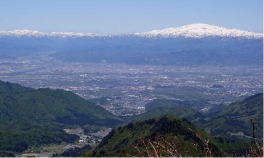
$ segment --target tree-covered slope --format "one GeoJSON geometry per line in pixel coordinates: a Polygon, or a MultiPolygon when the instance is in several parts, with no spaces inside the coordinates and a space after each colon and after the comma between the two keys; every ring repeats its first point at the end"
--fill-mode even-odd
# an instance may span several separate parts
{"type": "Polygon", "coordinates": [[[222,154],[214,144],[210,140],[208,136],[204,133],[198,130],[188,121],[184,119],[180,119],[175,117],[171,115],[172,116],[165,116],[153,119],[141,121],[130,123],[126,126],[120,127],[114,130],[106,137],[103,140],[94,150],[84,153],[83,156],[222,156],[222,154]]]}
{"type": "Polygon", "coordinates": [[[62,90],[40,89],[34,90],[36,89],[26,88],[19,85],[0,81],[0,151],[10,151],[19,152],[25,150],[28,146],[52,143],[56,143],[64,141],[72,142],[77,137],[66,134],[63,130],[63,128],[86,125],[113,126],[121,123],[121,120],[117,117],[108,112],[101,107],[89,102],[70,92],[62,90]]]}
{"type": "Polygon", "coordinates": [[[217,136],[210,140],[210,142],[218,147],[221,152],[217,151],[212,152],[215,154],[224,154],[224,156],[239,156],[254,155],[259,148],[251,139],[243,139],[248,137],[242,136],[237,132],[242,132],[248,136],[252,136],[252,125],[250,121],[252,118],[256,120],[258,142],[263,138],[262,134],[263,128],[262,124],[263,114],[263,100],[262,102],[263,94],[257,94],[240,101],[231,104],[219,111],[215,111],[209,115],[203,115],[191,108],[190,106],[183,102],[174,100],[158,99],[146,105],[146,112],[140,115],[130,118],[129,121],[142,120],[137,122],[133,122],[123,127],[117,128],[106,137],[101,144],[94,149],[83,154],[83,156],[157,156],[154,148],[160,150],[158,156],[207,156],[201,154],[209,154],[200,147],[198,152],[188,141],[199,140],[191,137],[195,135],[201,138],[208,138],[205,133],[192,129],[196,128],[192,124],[198,125],[199,129],[211,132],[211,136],[217,136]],[[166,146],[166,148],[172,147],[169,150],[177,151],[177,153],[167,153],[160,145],[166,146]],[[166,117],[156,118],[170,113],[170,117],[166,117]],[[181,123],[174,126],[173,123],[176,120],[181,123]],[[188,119],[189,121],[185,119],[176,119],[175,116],[188,119]],[[194,131],[193,135],[188,130],[194,131]],[[229,137],[233,134],[236,137],[229,137]],[[149,120],[141,121],[148,118],[149,120]]]}
{"type": "Polygon", "coordinates": [[[205,115],[200,113],[191,107],[193,106],[183,101],[160,99],[154,100],[145,106],[146,112],[136,116],[131,117],[129,120],[131,121],[147,119],[155,117],[164,116],[162,115],[170,114],[180,118],[185,118],[192,122],[200,128],[208,132],[213,135],[230,136],[232,135],[237,137],[242,137],[247,138],[244,136],[252,136],[252,126],[251,119],[255,120],[257,128],[256,133],[257,138],[263,138],[262,131],[263,133],[263,94],[256,94],[241,101],[233,103],[224,107],[219,110],[210,112],[205,115]]]}
{"type": "Polygon", "coordinates": [[[203,117],[202,116],[197,110],[193,109],[190,105],[185,102],[181,101],[164,99],[156,99],[151,102],[145,105],[145,113],[135,116],[131,117],[130,120],[141,120],[148,119],[156,117],[158,117],[169,114],[176,116],[180,118],[185,118],[189,120],[193,120],[199,118],[203,117]]]}
{"type": "Polygon", "coordinates": [[[76,95],[71,92],[66,91],[62,90],[40,89],[36,90],[32,89],[25,91],[20,92],[15,91],[9,94],[0,93],[0,110],[1,122],[0,129],[14,129],[14,125],[18,122],[37,123],[37,124],[44,123],[52,123],[56,124],[58,123],[66,125],[78,124],[81,125],[87,124],[98,125],[112,125],[116,124],[120,122],[118,118],[105,110],[101,107],[87,101],[76,95]]]}
{"type": "Polygon", "coordinates": [[[25,92],[30,91],[33,89],[25,87],[24,87],[20,85],[19,84],[6,82],[0,81],[0,94],[1,96],[6,95],[8,95],[14,93],[25,92]]]}
{"type": "Polygon", "coordinates": [[[224,135],[228,136],[235,135],[241,135],[252,136],[252,126],[251,119],[255,120],[257,128],[256,132],[256,136],[261,139],[262,137],[263,139],[263,94],[256,94],[241,101],[230,104],[221,111],[212,115],[209,117],[202,119],[197,123],[200,127],[201,128],[205,129],[209,132],[214,135],[224,135]]]}

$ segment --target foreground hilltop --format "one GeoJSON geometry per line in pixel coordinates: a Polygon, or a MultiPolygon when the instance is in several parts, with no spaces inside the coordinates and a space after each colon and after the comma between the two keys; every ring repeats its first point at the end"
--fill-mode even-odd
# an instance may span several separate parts
{"type": "Polygon", "coordinates": [[[182,156],[221,156],[223,155],[217,147],[211,142],[209,137],[204,133],[198,130],[188,121],[184,119],[180,119],[173,116],[164,116],[158,118],[135,122],[127,125],[123,127],[120,127],[114,130],[106,137],[103,140],[94,150],[83,154],[83,156],[150,156],[171,156],[175,157],[182,156]]]}
{"type": "Polygon", "coordinates": [[[211,109],[206,113],[202,113],[194,109],[195,102],[190,105],[188,102],[175,100],[159,99],[154,100],[145,106],[145,113],[135,116],[130,117],[129,121],[141,120],[148,119],[156,117],[160,117],[168,114],[176,116],[180,118],[185,118],[193,123],[202,129],[214,136],[223,136],[241,138],[248,138],[252,137],[252,125],[251,120],[254,120],[257,129],[255,132],[255,136],[259,139],[263,139],[263,95],[262,93],[256,94],[246,98],[240,101],[235,102],[225,106],[216,106],[211,109]]]}
{"type": "Polygon", "coordinates": [[[235,102],[220,109],[217,107],[207,114],[202,114],[196,111],[183,102],[172,100],[155,100],[146,106],[146,112],[140,115],[131,118],[128,120],[141,120],[136,122],[132,122],[125,126],[113,130],[94,150],[88,151],[81,156],[201,156],[259,156],[263,154],[261,150],[263,135],[263,94],[256,94],[241,101],[235,102]],[[254,131],[256,139],[253,138],[253,132],[251,119],[255,121],[254,125],[256,128],[254,131]],[[185,119],[176,118],[178,116],[185,119]],[[205,133],[210,133],[210,136],[205,133]],[[196,126],[200,129],[199,131],[196,126]]]}
{"type": "Polygon", "coordinates": [[[125,126],[115,129],[93,150],[85,152],[82,156],[252,156],[261,155],[261,143],[263,139],[263,94],[256,94],[241,101],[235,102],[220,109],[217,107],[207,114],[202,114],[191,108],[189,104],[175,100],[155,100],[147,105],[146,106],[146,113],[129,118],[130,121],[140,120],[141,121],[132,122],[125,126]],[[251,119],[255,119],[257,130],[255,131],[256,135],[256,142],[253,141],[252,134],[252,126],[251,119]],[[205,132],[210,133],[210,136],[205,132]],[[179,117],[184,118],[184,119],[177,118],[179,117]],[[199,131],[196,126],[200,129],[199,131]]]}

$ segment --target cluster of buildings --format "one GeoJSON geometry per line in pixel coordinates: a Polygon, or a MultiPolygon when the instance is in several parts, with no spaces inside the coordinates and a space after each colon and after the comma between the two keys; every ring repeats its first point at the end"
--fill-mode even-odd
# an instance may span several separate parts
{"type": "MultiPolygon", "coordinates": [[[[1,61],[6,64],[0,65],[0,80],[2,80],[19,83],[25,86],[36,88],[42,88],[46,87],[56,89],[64,89],[75,93],[88,100],[95,102],[114,114],[124,116],[135,115],[145,112],[144,105],[161,96],[172,98],[174,97],[160,91],[161,87],[172,87],[180,88],[191,87],[201,89],[199,93],[207,97],[210,104],[227,104],[235,100],[240,97],[251,95],[262,91],[262,68],[258,67],[188,67],[166,66],[139,65],[113,64],[99,63],[101,64],[91,63],[64,63],[56,61],[51,61],[54,63],[41,62],[26,60],[20,60],[16,62],[12,61],[1,61]],[[8,62],[13,63],[8,65],[8,62]],[[107,100],[103,101],[105,97],[107,100]]],[[[173,98],[175,99],[181,99],[183,98],[173,98]]]]}

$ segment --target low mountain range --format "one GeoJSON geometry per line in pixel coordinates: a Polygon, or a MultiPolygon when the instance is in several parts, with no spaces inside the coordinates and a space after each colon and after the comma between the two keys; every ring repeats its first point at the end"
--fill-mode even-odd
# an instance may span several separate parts
{"type": "Polygon", "coordinates": [[[213,110],[207,114],[203,114],[192,108],[189,102],[175,100],[157,99],[146,105],[146,112],[142,114],[128,118],[120,118],[108,112],[101,107],[89,102],[70,92],[62,90],[42,89],[34,89],[7,82],[0,81],[0,155],[5,156],[23,152],[33,146],[66,142],[69,143],[75,142],[78,136],[65,133],[63,129],[80,127],[88,125],[94,127],[99,126],[110,127],[115,129],[94,149],[85,153],[84,156],[127,156],[131,155],[136,156],[150,156],[145,147],[151,150],[151,157],[156,155],[152,144],[161,144],[174,145],[178,148],[172,149],[173,153],[166,152],[158,145],[161,151],[160,156],[221,156],[227,154],[235,154],[244,155],[249,149],[252,138],[252,124],[250,120],[254,120],[256,129],[255,132],[257,142],[263,139],[263,94],[257,94],[241,101],[236,102],[217,110],[213,110]]]}

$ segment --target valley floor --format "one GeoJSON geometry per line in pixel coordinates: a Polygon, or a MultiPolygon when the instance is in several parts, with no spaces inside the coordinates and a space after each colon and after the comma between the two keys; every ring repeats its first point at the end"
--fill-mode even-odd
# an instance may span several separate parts
{"type": "Polygon", "coordinates": [[[77,135],[80,138],[74,142],[76,143],[71,143],[69,144],[65,143],[57,144],[53,144],[45,145],[37,147],[32,147],[27,150],[23,153],[22,154],[18,154],[17,156],[26,157],[48,157],[58,155],[60,155],[67,151],[84,148],[86,146],[91,146],[91,147],[95,146],[102,141],[102,138],[106,136],[112,129],[110,128],[104,128],[96,132],[90,133],[84,133],[84,129],[80,128],[75,128],[71,129],[64,129],[66,133],[71,134],[77,135]]]}

